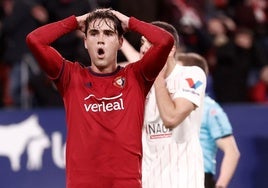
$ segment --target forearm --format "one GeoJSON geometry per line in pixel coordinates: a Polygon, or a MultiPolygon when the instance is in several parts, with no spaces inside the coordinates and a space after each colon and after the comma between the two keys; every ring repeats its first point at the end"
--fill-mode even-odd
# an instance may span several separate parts
{"type": "Polygon", "coordinates": [[[126,58],[128,62],[135,62],[139,60],[140,58],[139,52],[124,38],[124,41],[122,46],[121,49],[122,52],[126,58]]]}
{"type": "Polygon", "coordinates": [[[156,83],[155,81],[154,87],[155,89],[156,100],[160,116],[163,122],[166,126],[168,126],[172,123],[169,122],[173,122],[172,119],[172,115],[175,110],[175,106],[169,94],[164,80],[160,83],[159,80],[158,78],[156,83]]]}
{"type": "Polygon", "coordinates": [[[142,35],[155,46],[166,46],[170,49],[166,50],[167,51],[169,55],[169,53],[174,43],[174,41],[172,35],[166,31],[156,26],[146,22],[142,21],[139,20],[133,17],[131,17],[129,21],[129,30],[137,32],[142,35]]]}
{"type": "Polygon", "coordinates": [[[232,135],[218,140],[216,141],[217,145],[224,153],[223,158],[221,164],[219,176],[217,182],[216,180],[216,185],[218,186],[227,187],[233,176],[237,167],[238,161],[239,163],[240,154],[239,150],[235,141],[234,137],[232,135]]]}
{"type": "Polygon", "coordinates": [[[239,155],[237,154],[229,154],[233,156],[225,157],[224,156],[221,165],[219,176],[216,183],[216,187],[218,186],[222,186],[223,188],[227,188],[234,174],[238,163],[239,157],[239,155]]]}
{"type": "Polygon", "coordinates": [[[35,41],[40,45],[48,46],[49,45],[62,36],[73,31],[78,28],[77,22],[75,16],[71,16],[69,17],[64,19],[53,23],[48,24],[38,28],[30,33],[27,37],[27,40],[34,41],[35,41]]]}
{"type": "Polygon", "coordinates": [[[173,36],[172,38],[171,34],[164,30],[158,27],[148,23],[141,21],[138,20],[132,17],[131,16],[129,23],[129,29],[133,31],[137,32],[146,38],[152,45],[150,49],[146,52],[141,61],[142,63],[141,67],[142,65],[143,74],[146,78],[148,80],[153,81],[166,63],[167,58],[174,43],[173,36]]]}
{"type": "Polygon", "coordinates": [[[45,25],[36,29],[27,35],[26,40],[28,46],[31,51],[44,71],[51,77],[53,78],[57,77],[62,67],[63,59],[63,58],[51,45],[53,42],[62,36],[76,29],[77,27],[77,21],[74,15],[63,20],[45,25]]]}
{"type": "Polygon", "coordinates": [[[173,128],[179,125],[190,113],[192,111],[191,106],[193,106],[192,103],[187,100],[183,98],[179,98],[173,99],[170,94],[167,88],[166,89],[166,84],[164,79],[159,79],[159,75],[155,82],[154,86],[155,88],[156,100],[160,115],[161,118],[164,124],[167,128],[173,128]]]}

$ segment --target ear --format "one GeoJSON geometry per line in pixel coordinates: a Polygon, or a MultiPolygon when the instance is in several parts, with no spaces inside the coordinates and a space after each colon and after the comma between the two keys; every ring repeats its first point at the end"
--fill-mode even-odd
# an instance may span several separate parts
{"type": "Polygon", "coordinates": [[[176,52],[177,49],[175,45],[174,44],[171,50],[169,55],[171,56],[175,56],[176,52]]]}
{"type": "Polygon", "coordinates": [[[86,35],[84,38],[84,45],[85,49],[88,49],[86,39],[86,35]]]}
{"type": "Polygon", "coordinates": [[[121,37],[119,39],[119,46],[118,50],[121,49],[121,48],[123,44],[124,39],[125,38],[121,37]]]}

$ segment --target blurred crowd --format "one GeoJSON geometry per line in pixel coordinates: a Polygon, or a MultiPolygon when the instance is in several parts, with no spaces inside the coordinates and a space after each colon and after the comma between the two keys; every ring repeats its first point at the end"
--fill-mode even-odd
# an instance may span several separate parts
{"type": "MultiPolygon", "coordinates": [[[[180,46],[178,50],[184,52],[195,52],[205,57],[209,64],[210,73],[207,93],[221,103],[268,103],[268,2],[264,0],[145,0],[52,0],[0,0],[0,108],[15,108],[56,107],[63,105],[62,100],[53,84],[40,68],[26,46],[25,39],[26,35],[34,29],[44,24],[59,20],[72,15],[80,15],[98,7],[111,7],[129,16],[134,16],[140,19],[148,21],[162,20],[171,23],[178,31],[180,35],[180,46]]],[[[77,61],[86,66],[90,65],[90,60],[84,46],[81,33],[74,32],[57,41],[53,44],[67,60],[77,61]]],[[[140,36],[131,33],[125,36],[138,50],[140,43],[140,36]]],[[[119,54],[119,61],[124,61],[124,56],[119,54]]]]}

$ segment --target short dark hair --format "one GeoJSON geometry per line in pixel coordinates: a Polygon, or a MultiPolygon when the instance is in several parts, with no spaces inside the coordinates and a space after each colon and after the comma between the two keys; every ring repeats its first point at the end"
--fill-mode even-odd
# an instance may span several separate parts
{"type": "Polygon", "coordinates": [[[150,23],[152,23],[152,24],[164,29],[165,30],[169,32],[171,35],[172,33],[172,35],[174,39],[174,44],[177,48],[179,45],[179,36],[177,31],[175,27],[172,25],[166,22],[162,21],[154,21],[150,23]]]}
{"type": "MultiPolygon", "coordinates": [[[[111,11],[113,9],[109,8],[99,8],[89,13],[89,14],[85,22],[85,33],[87,36],[88,27],[91,22],[95,22],[97,20],[103,20],[106,24],[107,22],[107,20],[111,20],[114,24],[112,30],[113,28],[116,32],[117,31],[119,37],[121,37],[124,33],[124,31],[122,27],[121,22],[111,11]]],[[[107,25],[109,26],[108,23],[107,25]]]]}
{"type": "Polygon", "coordinates": [[[204,58],[200,55],[196,53],[191,53],[191,52],[189,53],[179,53],[177,57],[178,60],[182,62],[183,66],[197,66],[201,68],[205,73],[207,76],[209,72],[208,69],[208,65],[206,59],[204,58]]]}

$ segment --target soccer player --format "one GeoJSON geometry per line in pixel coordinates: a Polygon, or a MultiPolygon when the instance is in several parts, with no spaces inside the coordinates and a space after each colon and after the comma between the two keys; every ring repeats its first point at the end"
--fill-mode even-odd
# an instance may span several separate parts
{"type": "Polygon", "coordinates": [[[203,158],[199,138],[199,134],[202,116],[206,82],[206,72],[199,66],[194,65],[195,63],[200,64],[206,64],[206,61],[199,55],[191,53],[186,54],[180,54],[177,61],[173,58],[169,57],[166,66],[158,76],[148,96],[148,100],[146,104],[144,132],[143,137],[143,184],[145,188],[163,188],[167,187],[172,188],[184,187],[195,188],[204,188],[204,179],[203,158]],[[193,64],[190,66],[184,66],[185,63],[193,64]]]}
{"type": "Polygon", "coordinates": [[[167,32],[155,26],[132,17],[129,17],[111,9],[99,9],[81,16],[71,16],[65,19],[40,27],[29,34],[26,39],[29,47],[43,69],[55,83],[64,101],[67,123],[67,139],[66,160],[67,188],[87,188],[91,187],[98,188],[141,188],[142,133],[145,99],[156,77],[164,65],[174,42],[173,37],[167,32]],[[91,67],[84,67],[76,62],[70,62],[59,54],[52,46],[53,42],[64,35],[76,30],[77,28],[85,32],[84,43],[85,47],[88,51],[91,61],[91,67]],[[117,54],[123,42],[123,32],[128,30],[136,32],[146,37],[152,45],[150,49],[137,63],[122,67],[117,65],[117,54]]]}
{"type": "MultiPolygon", "coordinates": [[[[176,188],[180,187],[199,188],[204,187],[204,180],[203,159],[202,152],[199,140],[199,133],[201,122],[206,83],[207,64],[204,58],[197,54],[191,53],[182,53],[178,55],[178,59],[175,59],[178,41],[178,34],[175,28],[171,25],[165,22],[156,21],[152,23],[170,32],[175,39],[175,44],[170,53],[165,66],[157,78],[147,97],[145,113],[143,136],[143,188],[176,188]]],[[[146,37],[142,36],[139,56],[143,57],[151,47],[152,44],[148,41],[146,37]]],[[[131,47],[125,43],[124,49],[121,49],[128,59],[132,58],[133,61],[139,57],[131,47]]]]}

